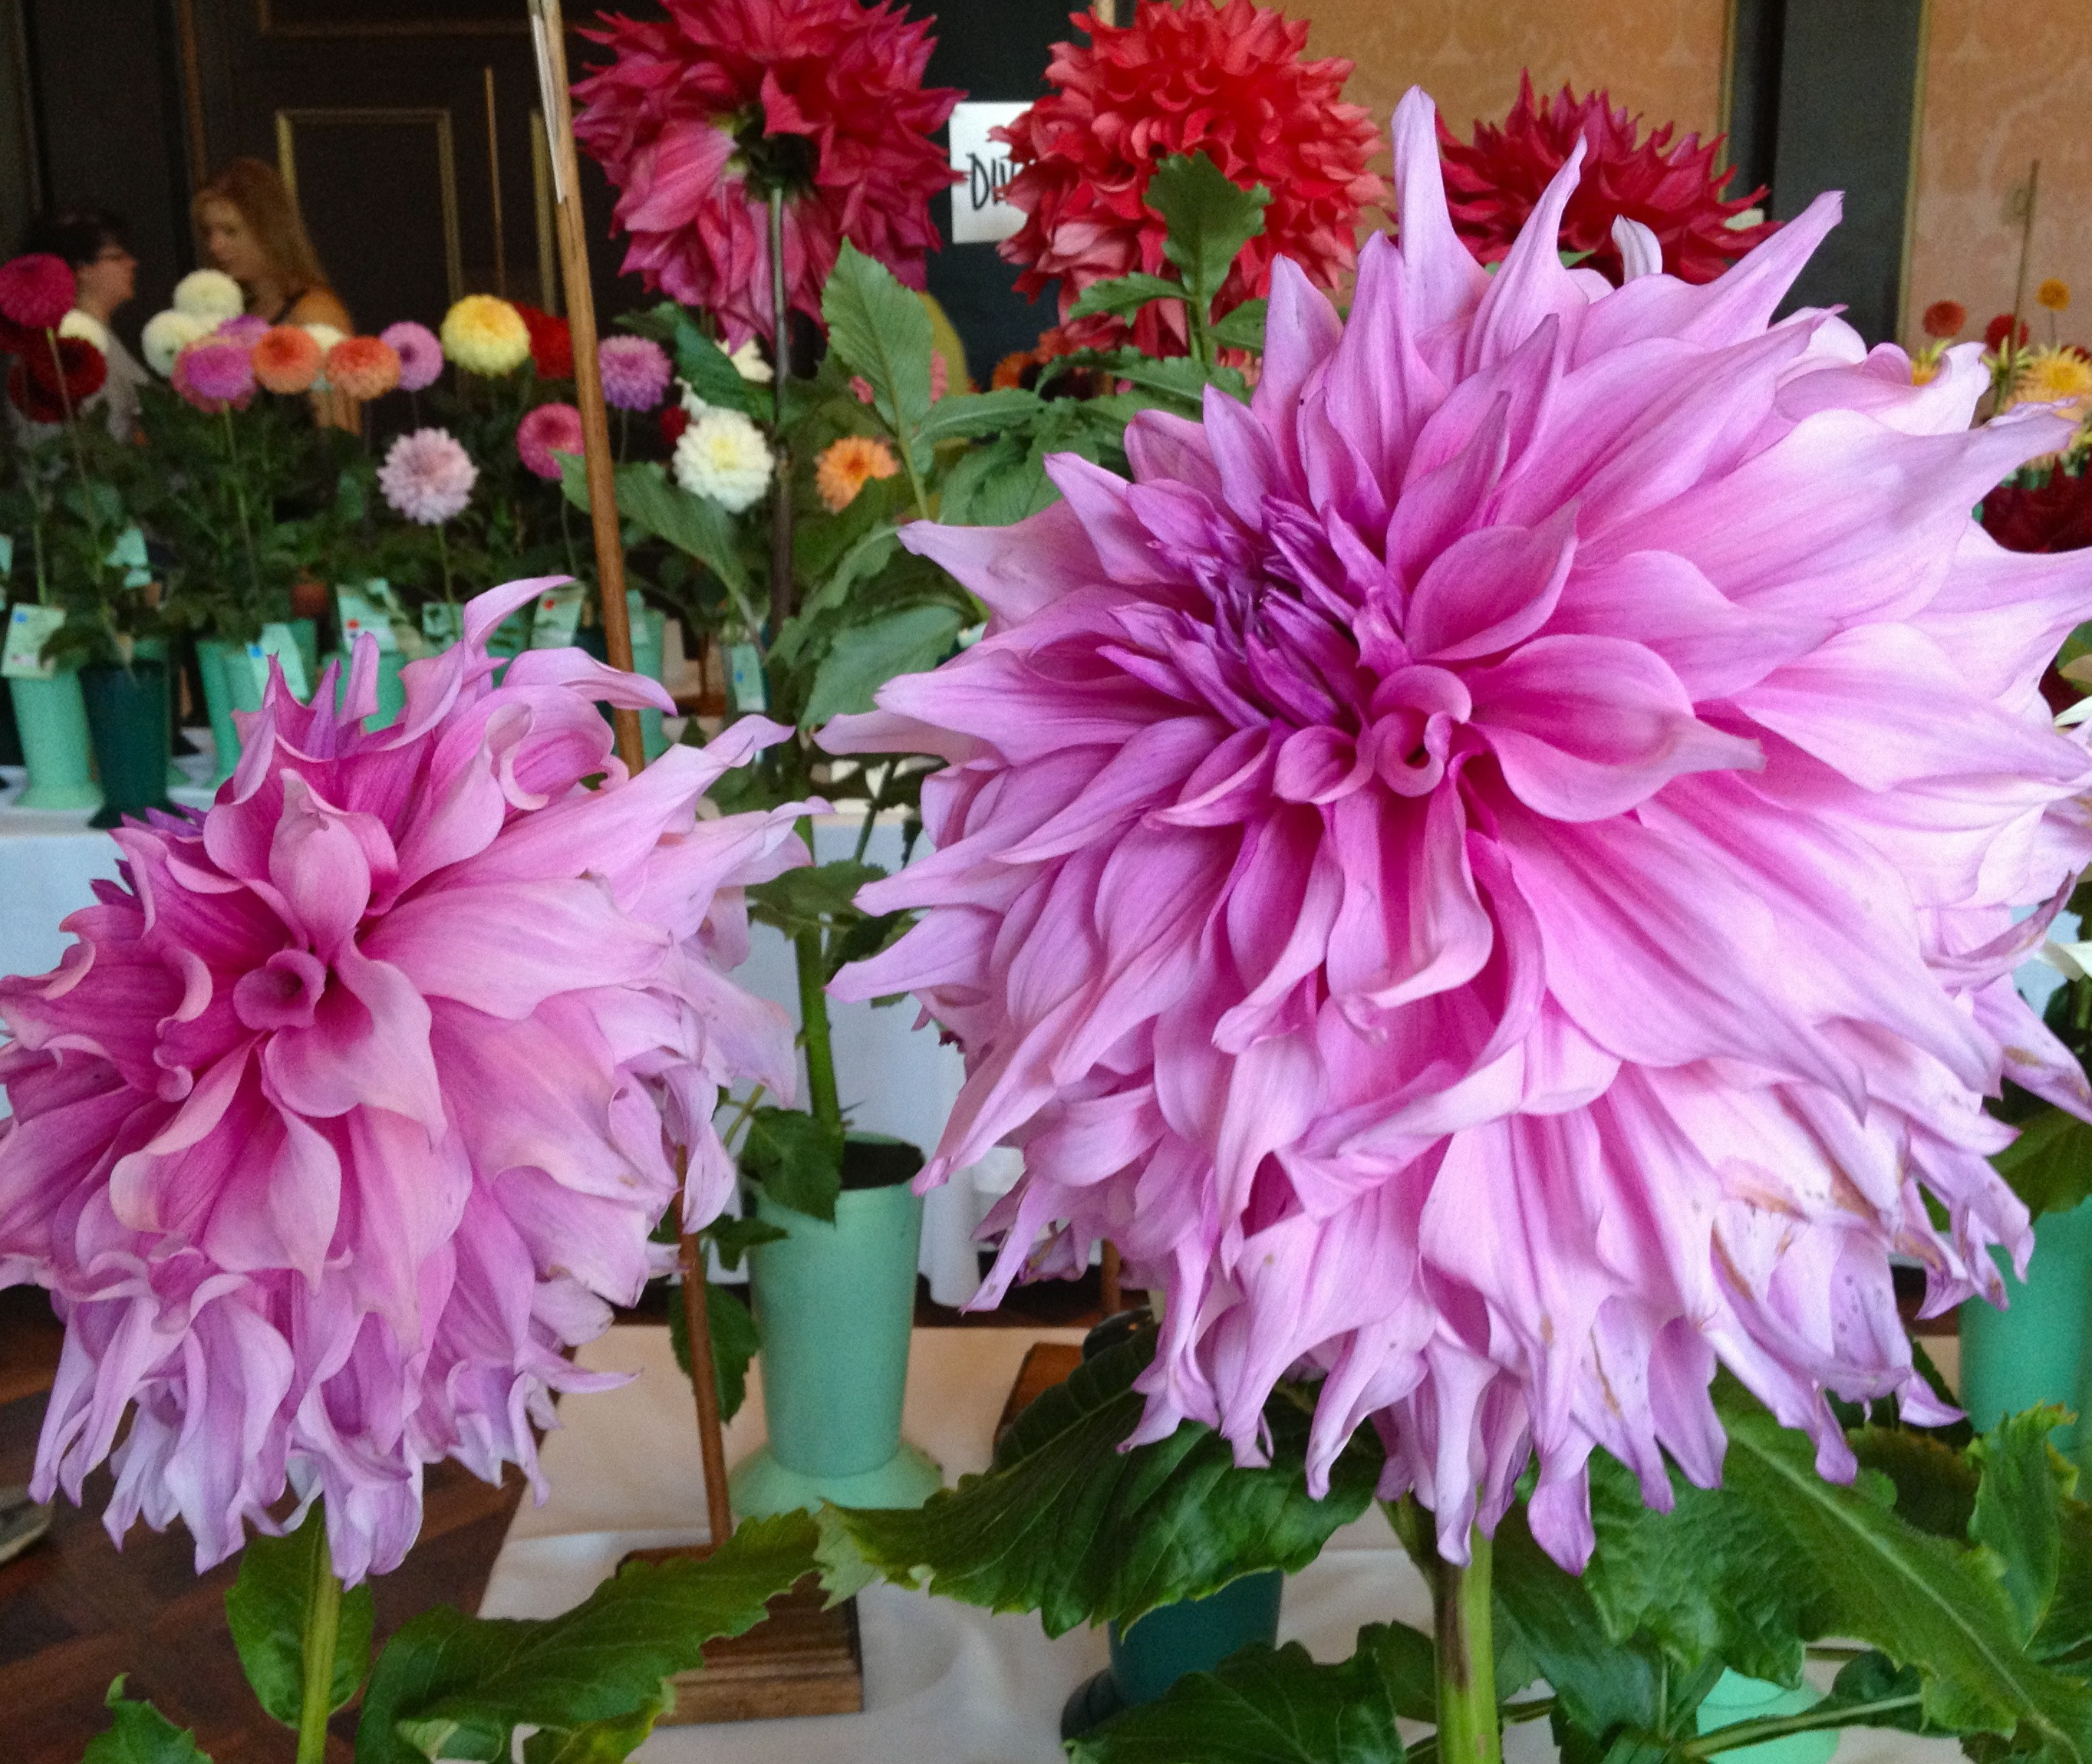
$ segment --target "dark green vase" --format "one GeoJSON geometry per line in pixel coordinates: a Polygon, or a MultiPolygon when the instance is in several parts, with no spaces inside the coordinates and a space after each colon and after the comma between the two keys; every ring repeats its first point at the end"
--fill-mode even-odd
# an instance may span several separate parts
{"type": "Polygon", "coordinates": [[[134,659],[128,666],[99,664],[82,667],[79,677],[105,804],[89,824],[97,828],[115,827],[127,816],[140,816],[150,809],[169,809],[166,787],[170,751],[167,670],[164,660],[134,659]]]}

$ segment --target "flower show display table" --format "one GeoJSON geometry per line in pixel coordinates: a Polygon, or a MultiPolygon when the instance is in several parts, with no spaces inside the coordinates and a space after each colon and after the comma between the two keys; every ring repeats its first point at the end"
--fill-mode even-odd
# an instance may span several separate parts
{"type": "MultiPolygon", "coordinates": [[[[659,1729],[635,1757],[651,1764],[1061,1764],[1057,1719],[1067,1694],[1107,1662],[1103,1633],[1081,1630],[1049,1641],[1033,1613],[999,1615],[892,1586],[873,1586],[859,1596],[867,1705],[864,1714],[659,1729]]],[[[616,1327],[578,1352],[586,1367],[638,1374],[622,1389],[562,1401],[562,1428],[544,1439],[542,1462],[551,1492],[543,1507],[520,1507],[490,1579],[482,1615],[544,1618],[578,1604],[629,1550],[702,1539],[704,1503],[692,1399],[672,1356],[664,1326],[616,1327]]],[[[914,1335],[904,1425],[908,1438],[941,1462],[948,1483],[988,1464],[993,1429],[1027,1349],[1035,1341],[1078,1342],[1081,1331],[972,1328],[918,1330],[914,1335]]],[[[1326,1661],[1349,1655],[1359,1626],[1393,1618],[1429,1628],[1429,1594],[1377,1510],[1338,1533],[1320,1559],[1286,1583],[1279,1632],[1326,1661]]],[[[1839,1764],[1944,1764],[1961,1756],[1956,1745],[1858,1729],[1843,1736],[1839,1764]]],[[[764,1438],[759,1381],[750,1378],[747,1404],[727,1432],[728,1460],[736,1463],[764,1438]]],[[[1555,1755],[1543,1723],[1506,1735],[1506,1764],[1541,1764],[1555,1755]]]]}

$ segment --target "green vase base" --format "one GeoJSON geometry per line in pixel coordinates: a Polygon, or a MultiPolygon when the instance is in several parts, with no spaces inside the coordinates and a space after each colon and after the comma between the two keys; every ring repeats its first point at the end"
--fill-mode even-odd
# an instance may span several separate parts
{"type": "Polygon", "coordinates": [[[115,828],[133,817],[142,819],[149,810],[155,809],[171,813],[174,806],[170,800],[163,796],[155,802],[125,806],[106,803],[87,822],[90,829],[106,830],[115,828]]]}
{"type": "Polygon", "coordinates": [[[940,1467],[923,1451],[904,1441],[897,1454],[885,1464],[867,1471],[845,1474],[816,1474],[793,1469],[779,1461],[767,1444],[734,1469],[728,1479],[733,1509],[746,1516],[769,1516],[798,1510],[817,1510],[823,1503],[860,1508],[910,1509],[920,1507],[944,1486],[940,1467]]]}
{"type": "MultiPolygon", "coordinates": [[[[1701,1734],[1745,1721],[1800,1714],[1819,1701],[1820,1693],[1806,1685],[1793,1690],[1726,1671],[1700,1707],[1696,1723],[1701,1734]]],[[[1816,1730],[1741,1747],[1719,1754],[1727,1764],[1828,1764],[1838,1749],[1840,1736],[1838,1730],[1816,1730]]]]}
{"type": "Polygon", "coordinates": [[[15,799],[14,806],[22,809],[58,811],[100,809],[105,799],[99,787],[93,784],[39,784],[33,781],[15,799]]]}

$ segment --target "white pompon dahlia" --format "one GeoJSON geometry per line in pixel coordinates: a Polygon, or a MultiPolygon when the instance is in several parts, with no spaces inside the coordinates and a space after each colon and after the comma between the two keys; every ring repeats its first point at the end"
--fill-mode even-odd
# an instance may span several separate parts
{"type": "Polygon", "coordinates": [[[889,683],[875,712],[830,727],[834,749],[942,753],[923,800],[936,855],[862,893],[867,910],[923,912],[908,937],[837,981],[845,998],[913,990],[964,1047],[970,1075],[926,1182],[1008,1141],[1025,1151],[990,1303],[1053,1229],[1044,1266],[1072,1272],[1104,1235],[1168,1300],[1140,1439],[1195,1417],[1256,1460],[1264,1400],[1290,1366],[1321,1369],[1311,1477],[1371,1417],[1390,1447],[1385,1493],[1418,1492],[1455,1561],[1537,1456],[1534,1533],[1567,1565],[1590,1551],[1585,1460],[1602,1446],[1668,1503],[1666,1451],[1697,1483],[1719,1477],[1725,1440],[1707,1389],[1721,1361],[1844,1477],[1854,1461],[1824,1397],[1900,1395],[1913,1419],[1941,1413],[1913,1365],[1889,1279],[1892,1252],[1925,1264],[1931,1311],[1999,1287],[1990,1246],[2029,1253],[2027,1214],[1986,1161],[2012,1136],[1982,1109],[2006,1075],[2076,1111],[2092,1106],[2081,1070],[2012,990],[2046,914],[2092,852],[2086,748],[2051,728],[2037,681],[2070,628],[2092,615],[2092,554],[2009,554],[1969,518],[1987,488],[2069,433],[2052,415],[1968,426],[1986,376],[1974,347],[1951,351],[1930,384],[1823,310],[1771,317],[1839,207],[1826,196],[1718,279],[1696,287],[1656,272],[1650,239],[1620,229],[1625,287],[1559,263],[1556,237],[1579,147],[1493,278],[1467,253],[1448,218],[1429,100],[1412,91],[1395,119],[1402,241],[1368,246],[1347,323],[1291,265],[1277,266],[1262,378],[1251,405],[1209,391],[1201,424],[1146,413],[1127,432],[1132,482],[1065,455],[1050,467],[1066,500],[1009,530],[912,524],[902,534],[989,602],[989,635],[939,671],[889,683]]]}

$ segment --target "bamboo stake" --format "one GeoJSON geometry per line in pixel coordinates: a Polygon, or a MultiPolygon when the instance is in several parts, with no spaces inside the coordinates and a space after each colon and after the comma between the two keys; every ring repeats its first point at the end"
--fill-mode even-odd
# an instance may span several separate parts
{"type": "Polygon", "coordinates": [[[483,68],[486,127],[489,156],[491,213],[496,295],[507,298],[505,249],[495,82],[493,67],[490,64],[483,68]]]}
{"type": "MultiPolygon", "coordinates": [[[[607,410],[601,385],[596,327],[573,136],[560,0],[529,0],[572,339],[607,660],[612,666],[630,672],[633,663],[607,410]]],[[[704,1245],[687,1231],[680,1236],[679,1249],[711,1542],[723,1545],[733,1529],[708,1313],[704,1245]]],[[[614,712],[617,751],[629,771],[636,774],[646,764],[638,713],[622,707],[614,712]]]]}

